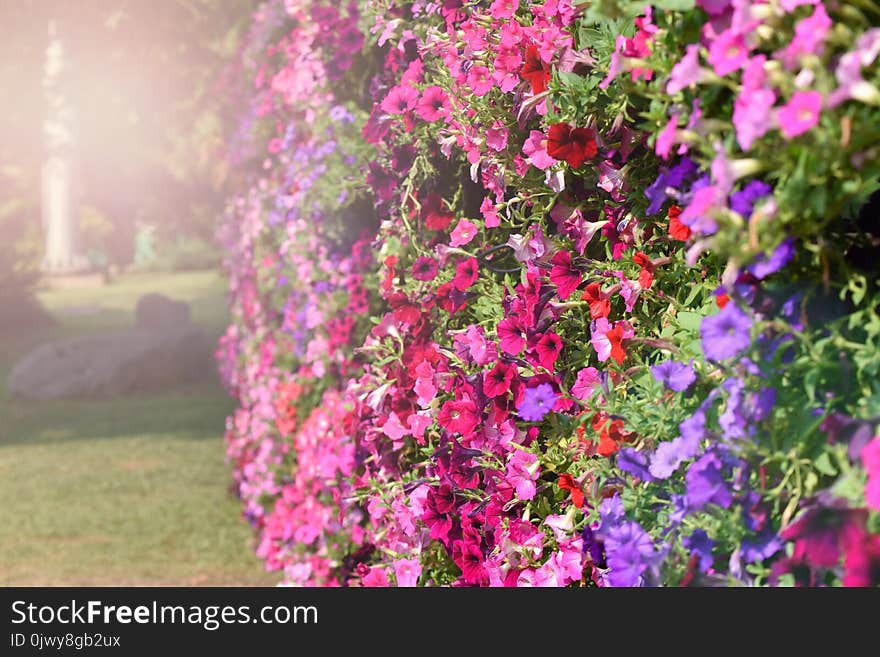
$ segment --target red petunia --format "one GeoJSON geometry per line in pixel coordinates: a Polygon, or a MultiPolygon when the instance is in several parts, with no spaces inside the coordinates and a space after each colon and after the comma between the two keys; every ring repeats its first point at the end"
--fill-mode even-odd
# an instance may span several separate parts
{"type": "Polygon", "coordinates": [[[687,241],[691,235],[691,229],[681,222],[679,218],[683,209],[676,205],[671,205],[668,211],[669,223],[668,233],[672,238],[681,241],[687,241]]]}
{"type": "Polygon", "coordinates": [[[574,169],[579,168],[585,161],[594,157],[598,152],[597,140],[595,131],[590,128],[574,128],[565,122],[551,125],[548,132],[547,151],[550,156],[565,161],[574,169]]]}
{"type": "Polygon", "coordinates": [[[641,270],[638,279],[640,286],[644,289],[650,288],[653,282],[653,275],[655,270],[655,266],[649,257],[643,251],[638,251],[633,257],[634,263],[640,266],[641,270]]]}
{"type": "Polygon", "coordinates": [[[730,296],[723,292],[715,294],[715,301],[717,306],[722,309],[727,305],[730,300],[730,296]]]}
{"type": "Polygon", "coordinates": [[[584,291],[581,299],[589,303],[591,319],[597,319],[603,317],[607,318],[610,312],[610,300],[608,295],[602,292],[600,284],[596,282],[588,285],[584,291]]]}
{"type": "Polygon", "coordinates": [[[576,290],[581,283],[582,277],[581,272],[573,266],[570,252],[566,251],[560,251],[552,258],[551,262],[553,265],[549,277],[552,282],[557,285],[557,292],[560,299],[564,301],[576,290]]]}
{"type": "Polygon", "coordinates": [[[506,394],[510,389],[511,384],[516,374],[516,369],[513,365],[499,361],[492,370],[484,373],[483,384],[483,390],[486,395],[491,398],[497,397],[506,394]]]}
{"type": "Polygon", "coordinates": [[[542,60],[537,46],[531,45],[526,48],[525,57],[525,62],[520,71],[521,76],[530,84],[533,94],[537,94],[542,93],[547,90],[547,83],[549,82],[551,74],[549,65],[542,60]]]}
{"type": "Polygon", "coordinates": [[[610,456],[618,451],[622,442],[631,440],[634,433],[624,431],[624,424],[622,420],[616,419],[611,419],[606,413],[597,413],[592,420],[592,426],[593,430],[599,433],[599,443],[597,451],[601,456],[610,456]]]}
{"type": "Polygon", "coordinates": [[[476,427],[479,421],[479,416],[475,404],[469,399],[460,399],[462,400],[449,401],[445,402],[438,415],[438,422],[442,427],[451,432],[466,435],[472,432],[476,427]]]}
{"type": "Polygon", "coordinates": [[[421,310],[419,306],[411,302],[405,293],[397,292],[390,295],[388,299],[388,303],[392,310],[395,318],[398,322],[413,325],[417,322],[421,314],[421,310]]]}
{"type": "Polygon", "coordinates": [[[452,282],[455,288],[460,291],[464,291],[473,285],[477,278],[478,274],[478,263],[476,257],[471,257],[458,263],[456,267],[456,275],[452,282]]]}
{"type": "Polygon", "coordinates": [[[431,193],[421,205],[420,212],[420,216],[424,222],[426,227],[431,230],[445,230],[451,222],[454,216],[443,204],[442,197],[436,193],[431,193]]]}
{"type": "Polygon", "coordinates": [[[553,371],[554,365],[562,349],[562,339],[556,334],[551,332],[543,335],[538,341],[535,348],[537,352],[540,365],[549,371],[553,371]]]}
{"type": "Polygon", "coordinates": [[[570,474],[564,473],[559,476],[558,485],[560,489],[569,491],[571,496],[572,502],[576,508],[582,508],[584,504],[585,498],[584,494],[581,488],[570,474]]]}

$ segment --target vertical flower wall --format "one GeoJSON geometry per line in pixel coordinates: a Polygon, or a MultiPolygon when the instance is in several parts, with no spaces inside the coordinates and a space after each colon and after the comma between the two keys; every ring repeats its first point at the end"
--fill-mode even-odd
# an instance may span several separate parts
{"type": "Polygon", "coordinates": [[[227,423],[227,446],[245,516],[255,529],[258,555],[290,585],[403,586],[877,585],[880,581],[880,358],[878,179],[880,175],[880,10],[871,2],[668,0],[655,3],[500,0],[477,2],[267,0],[256,13],[240,61],[249,81],[229,156],[244,185],[230,204],[220,236],[227,247],[233,321],[217,350],[221,371],[239,406],[227,423]]]}

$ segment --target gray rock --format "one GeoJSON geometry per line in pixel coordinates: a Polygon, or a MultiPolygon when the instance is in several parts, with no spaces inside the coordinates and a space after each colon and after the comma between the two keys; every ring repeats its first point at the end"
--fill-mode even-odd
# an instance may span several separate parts
{"type": "Polygon", "coordinates": [[[174,327],[178,327],[190,323],[190,309],[188,303],[181,301],[176,301],[158,293],[149,293],[140,298],[136,307],[136,326],[141,329],[162,330],[174,327]]]}
{"type": "Polygon", "coordinates": [[[139,328],[58,341],[38,347],[15,365],[8,378],[7,389],[14,397],[41,400],[67,398],[98,398],[158,390],[179,384],[203,379],[216,375],[212,343],[201,328],[190,324],[160,331],[139,328]]]}

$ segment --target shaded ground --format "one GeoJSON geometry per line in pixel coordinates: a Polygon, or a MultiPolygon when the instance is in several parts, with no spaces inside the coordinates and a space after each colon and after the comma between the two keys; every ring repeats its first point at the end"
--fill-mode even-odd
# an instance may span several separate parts
{"type": "Polygon", "coordinates": [[[15,360],[34,346],[55,338],[75,336],[133,324],[134,307],[140,295],[154,290],[191,303],[193,318],[215,338],[226,324],[224,279],[214,271],[167,275],[128,275],[105,287],[96,279],[41,293],[40,298],[59,323],[52,328],[0,338],[0,585],[273,585],[278,578],[264,572],[253,552],[250,530],[240,516],[240,504],[229,491],[230,471],[224,462],[223,423],[233,404],[221,387],[209,374],[204,382],[153,395],[97,401],[26,402],[7,399],[4,381],[15,360]]]}

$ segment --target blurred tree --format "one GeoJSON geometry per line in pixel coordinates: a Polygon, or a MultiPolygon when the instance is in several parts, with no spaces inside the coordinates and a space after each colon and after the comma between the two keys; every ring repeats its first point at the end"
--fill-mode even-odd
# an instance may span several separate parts
{"type": "MultiPolygon", "coordinates": [[[[76,113],[76,147],[80,201],[108,219],[113,229],[102,239],[114,264],[131,262],[136,222],[155,224],[160,235],[186,234],[210,238],[224,199],[223,137],[229,106],[217,87],[223,67],[235,56],[238,40],[259,0],[0,0],[0,182],[0,226],[4,242],[20,242],[39,230],[39,174],[44,155],[42,82],[48,23],[55,20],[72,63],[71,94],[76,113]]],[[[5,261],[20,257],[0,249],[0,281],[24,265],[5,261]]]]}

